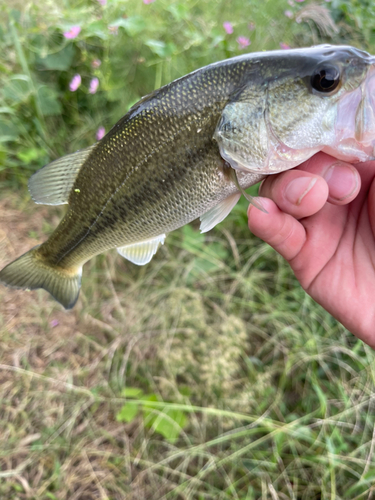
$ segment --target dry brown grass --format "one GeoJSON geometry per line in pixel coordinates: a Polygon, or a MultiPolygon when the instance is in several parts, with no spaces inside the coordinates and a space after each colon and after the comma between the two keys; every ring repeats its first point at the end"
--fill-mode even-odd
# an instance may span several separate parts
{"type": "MultiPolygon", "coordinates": [[[[124,498],[124,491],[128,490],[129,498],[146,498],[135,477],[137,472],[126,459],[136,424],[120,425],[115,419],[120,403],[112,403],[113,392],[107,383],[111,357],[118,347],[127,342],[116,329],[84,314],[79,306],[73,311],[65,312],[43,291],[26,292],[0,287],[0,426],[1,441],[0,450],[0,498],[9,499],[93,499],[124,498]],[[94,394],[102,395],[100,403],[94,394]]],[[[35,207],[28,202],[17,208],[15,198],[9,197],[0,201],[0,263],[1,267],[44,239],[50,224],[55,225],[59,218],[46,207],[35,207]]]]}
{"type": "MultiPolygon", "coordinates": [[[[92,260],[84,269],[82,294],[74,310],[66,312],[43,291],[26,292],[0,288],[0,500],[68,500],[157,500],[167,498],[174,500],[238,500],[263,498],[328,499],[333,490],[342,497],[353,489],[358,499],[370,498],[375,474],[373,396],[373,354],[307,297],[292,279],[288,267],[263,244],[233,228],[241,266],[236,267],[225,232],[213,231],[195,250],[187,251],[184,232],[172,235],[150,265],[139,268],[118,257],[114,251],[92,260]],[[135,387],[184,408],[188,421],[177,442],[172,444],[148,427],[141,413],[130,423],[119,423],[115,418],[124,403],[123,388],[135,387]],[[204,255],[218,243],[229,252],[227,260],[210,257],[219,265],[213,272],[204,271],[204,255]]],[[[0,200],[0,267],[46,238],[62,215],[59,210],[19,202],[14,195],[0,200]]]]}
{"type": "MultiPolygon", "coordinates": [[[[183,464],[181,471],[167,464],[154,467],[155,460],[161,453],[168,456],[169,445],[144,426],[140,417],[129,424],[116,422],[116,415],[125,400],[119,397],[128,380],[138,376],[153,391],[162,396],[180,398],[176,384],[178,376],[185,384],[193,384],[192,370],[198,377],[194,385],[207,382],[213,390],[213,383],[227,385],[227,391],[232,392],[231,380],[239,351],[238,342],[247,343],[244,332],[236,339],[234,333],[244,328],[240,320],[229,319],[216,333],[211,325],[207,330],[207,318],[199,294],[185,288],[160,291],[142,287],[138,270],[120,259],[114,253],[85,266],[84,285],[78,304],[72,311],[65,311],[43,290],[28,292],[0,287],[0,436],[0,498],[11,499],[91,500],[96,499],[160,499],[177,484],[190,477],[183,464]],[[227,349],[224,365],[216,366],[215,359],[220,359],[215,336],[221,333],[222,349],[227,349]],[[199,374],[199,367],[207,353],[211,363],[199,374]],[[116,276],[120,271],[127,288],[116,286],[116,276]],[[197,334],[201,338],[199,347],[191,354],[197,334]],[[228,365],[231,371],[227,377],[222,372],[228,365]],[[231,332],[228,340],[225,332],[231,332]]],[[[45,239],[61,218],[61,210],[20,201],[14,196],[9,196],[0,201],[0,268],[45,239]]],[[[205,439],[204,422],[197,443],[205,439]]],[[[151,270],[150,283],[155,279],[151,270]]]]}

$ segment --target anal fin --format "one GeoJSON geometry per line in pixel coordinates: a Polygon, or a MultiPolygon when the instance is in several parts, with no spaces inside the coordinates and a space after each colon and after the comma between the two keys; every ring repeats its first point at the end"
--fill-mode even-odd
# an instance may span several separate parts
{"type": "Polygon", "coordinates": [[[121,247],[117,248],[118,253],[126,259],[137,265],[144,265],[150,262],[152,258],[158,250],[159,245],[164,243],[166,236],[165,234],[161,234],[154,238],[121,247]]]}
{"type": "Polygon", "coordinates": [[[200,229],[201,233],[204,233],[210,230],[227,217],[230,212],[237,203],[240,198],[241,194],[239,193],[234,193],[222,201],[217,205],[204,214],[200,218],[201,222],[200,229]]]}

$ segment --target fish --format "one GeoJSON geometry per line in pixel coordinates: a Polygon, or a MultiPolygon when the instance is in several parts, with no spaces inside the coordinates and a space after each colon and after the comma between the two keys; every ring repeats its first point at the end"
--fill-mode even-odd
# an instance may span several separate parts
{"type": "MultiPolygon", "coordinates": [[[[74,306],[79,295],[83,265],[94,256],[113,248],[124,258],[137,265],[148,264],[169,233],[199,217],[201,232],[207,232],[223,220],[237,203],[244,190],[270,175],[295,167],[319,151],[323,151],[339,159],[352,162],[361,162],[374,159],[375,129],[375,57],[352,46],[320,45],[308,48],[246,54],[210,64],[172,82],[144,97],[127,112],[101,140],[90,146],[51,162],[31,176],[28,188],[35,203],[50,205],[68,204],[66,214],[47,241],[25,253],[0,271],[0,283],[10,287],[24,289],[43,288],[68,310],[74,306]]],[[[263,206],[249,198],[259,209],[263,206]]]]}

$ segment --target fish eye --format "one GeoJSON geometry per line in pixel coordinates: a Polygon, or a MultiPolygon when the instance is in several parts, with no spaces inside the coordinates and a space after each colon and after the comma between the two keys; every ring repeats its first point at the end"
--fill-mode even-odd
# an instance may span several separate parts
{"type": "Polygon", "coordinates": [[[335,90],[338,86],[340,82],[340,72],[336,67],[332,66],[323,66],[316,69],[311,78],[311,82],[312,88],[318,92],[323,93],[329,93],[335,90]]]}

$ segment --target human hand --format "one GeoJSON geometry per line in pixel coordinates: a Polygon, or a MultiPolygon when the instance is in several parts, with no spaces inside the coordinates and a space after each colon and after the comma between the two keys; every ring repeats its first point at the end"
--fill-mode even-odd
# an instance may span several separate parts
{"type": "Polygon", "coordinates": [[[375,161],[352,165],[343,162],[320,152],[298,168],[265,178],[259,190],[268,215],[250,205],[248,212],[250,230],[269,244],[287,260],[300,283],[307,293],[355,335],[375,349],[375,165],[375,161]]]}

